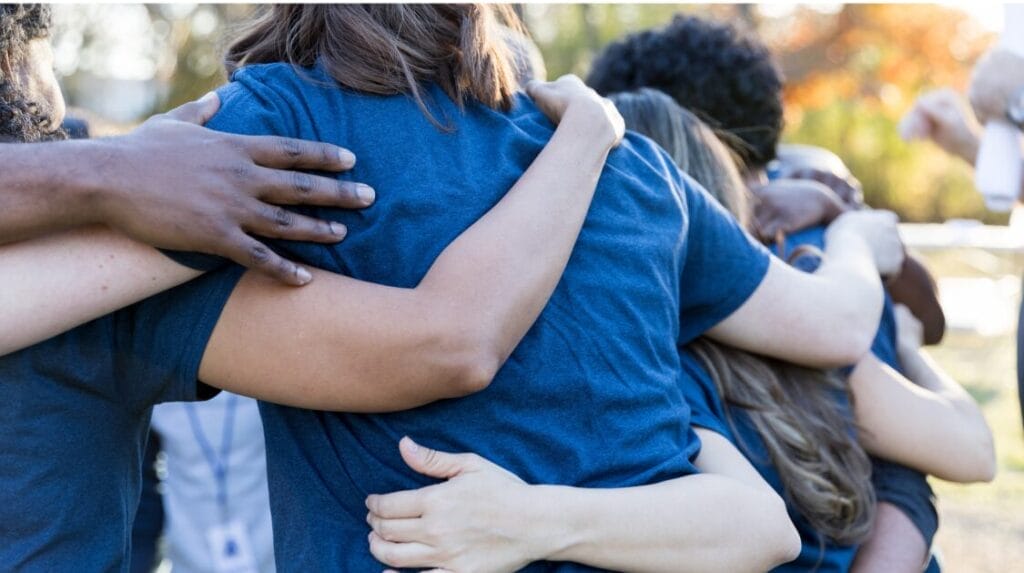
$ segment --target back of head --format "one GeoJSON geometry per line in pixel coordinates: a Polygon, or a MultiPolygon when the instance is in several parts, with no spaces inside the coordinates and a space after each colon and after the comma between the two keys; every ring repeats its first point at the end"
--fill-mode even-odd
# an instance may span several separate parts
{"type": "Polygon", "coordinates": [[[870,531],[874,520],[876,500],[871,478],[871,461],[851,431],[850,418],[837,401],[838,393],[847,391],[843,383],[832,374],[758,356],[700,338],[691,347],[712,377],[724,402],[730,406],[729,423],[736,429],[736,421],[731,409],[743,409],[763,441],[772,463],[782,479],[785,496],[816,531],[836,543],[846,545],[862,542],[870,531]]]}
{"type": "Polygon", "coordinates": [[[509,109],[517,86],[514,68],[501,24],[519,31],[520,26],[514,13],[506,6],[481,4],[278,4],[269,8],[251,24],[229,48],[224,61],[229,73],[242,66],[255,63],[288,62],[301,68],[319,64],[342,86],[360,92],[383,95],[410,94],[429,116],[422,89],[423,84],[436,83],[458,105],[473,100],[493,108],[509,109]]]}
{"type": "Polygon", "coordinates": [[[51,22],[51,10],[49,6],[37,4],[2,4],[0,8],[0,141],[11,142],[31,142],[64,138],[63,132],[53,119],[53,111],[47,102],[33,98],[28,92],[20,75],[30,71],[24,66],[29,56],[29,45],[32,41],[49,37],[51,22]]]}
{"type": "Polygon", "coordinates": [[[632,34],[607,46],[594,62],[586,83],[603,95],[646,87],[656,88],[670,95],[678,104],[694,113],[715,129],[726,131],[738,137],[734,149],[751,169],[763,168],[773,157],[783,129],[782,76],[768,49],[755,37],[742,33],[732,26],[686,15],[677,15],[667,27],[632,34]]]}
{"type": "Polygon", "coordinates": [[[707,125],[664,93],[654,89],[642,88],[636,91],[612,94],[608,96],[623,117],[627,128],[650,138],[669,153],[677,167],[699,183],[745,227],[751,218],[749,194],[736,167],[736,157],[707,125]]]}

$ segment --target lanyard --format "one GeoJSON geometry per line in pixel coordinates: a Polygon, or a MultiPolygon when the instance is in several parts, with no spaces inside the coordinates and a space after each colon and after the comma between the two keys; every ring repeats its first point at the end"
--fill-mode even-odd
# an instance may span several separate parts
{"type": "Polygon", "coordinates": [[[215,451],[203,430],[194,405],[190,403],[185,404],[186,409],[193,434],[215,478],[217,491],[217,500],[223,520],[227,521],[227,502],[228,498],[227,477],[235,414],[238,396],[231,394],[228,398],[222,431],[221,447],[219,454],[215,451]]]}

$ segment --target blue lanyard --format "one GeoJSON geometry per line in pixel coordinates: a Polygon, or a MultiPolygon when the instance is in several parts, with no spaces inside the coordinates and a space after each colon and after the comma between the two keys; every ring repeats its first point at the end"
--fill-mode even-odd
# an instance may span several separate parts
{"type": "Polygon", "coordinates": [[[185,404],[191,428],[195,438],[215,478],[217,490],[217,500],[223,520],[227,518],[227,504],[228,496],[227,479],[235,413],[238,396],[229,394],[222,430],[221,450],[219,455],[215,451],[203,430],[194,405],[190,403],[185,404]]]}

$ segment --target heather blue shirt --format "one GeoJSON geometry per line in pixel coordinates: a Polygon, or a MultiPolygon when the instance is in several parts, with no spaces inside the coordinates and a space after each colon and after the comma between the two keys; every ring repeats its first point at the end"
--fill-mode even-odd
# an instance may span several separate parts
{"type": "MultiPolygon", "coordinates": [[[[705,428],[720,434],[738,447],[768,484],[785,498],[782,480],[772,463],[764,443],[749,417],[743,409],[731,409],[732,425],[716,387],[700,360],[687,349],[682,349],[680,353],[684,374],[692,381],[683,389],[692,410],[692,422],[695,426],[705,428]]],[[[773,569],[776,573],[787,572],[815,571],[821,573],[835,573],[848,571],[856,551],[856,546],[843,546],[825,541],[787,499],[787,510],[801,537],[801,550],[797,559],[773,569]]],[[[841,398],[845,406],[849,407],[848,401],[841,398]]]]}
{"type": "MultiPolygon", "coordinates": [[[[738,446],[769,485],[785,498],[782,479],[772,464],[764,443],[744,409],[731,409],[732,425],[713,381],[698,358],[685,349],[680,352],[685,378],[696,382],[682,388],[691,407],[693,424],[719,433],[738,446]]],[[[929,545],[937,527],[931,491],[923,475],[906,467],[879,458],[872,458],[873,470],[872,480],[879,500],[893,503],[911,518],[929,545]]],[[[802,549],[796,559],[773,570],[777,573],[815,571],[823,573],[848,571],[858,548],[854,545],[844,546],[829,542],[813,529],[810,523],[787,500],[787,509],[801,537],[802,549]]],[[[886,293],[879,329],[870,349],[876,357],[898,371],[901,369],[896,348],[896,326],[891,297],[886,293]]],[[[808,245],[824,250],[825,227],[815,227],[791,234],[787,238],[784,253],[777,253],[787,261],[797,246],[808,245]]],[[[816,256],[802,256],[791,262],[799,269],[812,273],[821,262],[816,256]]],[[[851,413],[850,427],[853,432],[851,405],[845,394],[837,394],[836,398],[844,411],[851,413]]]]}
{"type": "MultiPolygon", "coordinates": [[[[486,391],[387,416],[326,413],[262,404],[277,558],[280,571],[374,571],[381,567],[368,552],[365,495],[420,487],[435,482],[409,470],[398,456],[397,442],[404,434],[441,450],[477,452],[531,482],[601,487],[647,484],[695,472],[689,460],[698,447],[689,426],[689,410],[680,390],[677,342],[686,343],[730,314],[747,299],[765,275],[769,258],[697,184],[677,171],[668,156],[647,139],[630,133],[608,160],[583,229],[563,277],[542,314],[486,391]]],[[[384,285],[415,287],[441,251],[502,198],[546,144],[554,129],[528,99],[518,95],[513,111],[500,112],[469,102],[461,111],[436,86],[425,87],[433,114],[454,129],[446,133],[433,126],[410,98],[369,96],[338,88],[319,70],[308,71],[310,82],[286,64],[269,64],[243,68],[220,92],[222,108],[208,126],[229,132],[291,136],[343,145],[356,151],[359,163],[345,178],[366,182],[379,190],[375,206],[359,212],[315,208],[313,214],[347,224],[351,232],[341,245],[281,244],[288,255],[322,268],[384,285]]],[[[532,571],[588,570],[572,564],[534,564],[532,571]]]]}
{"type": "Polygon", "coordinates": [[[157,402],[191,400],[209,396],[209,388],[197,396],[197,372],[203,349],[233,284],[229,277],[240,274],[229,270],[211,280],[202,278],[134,306],[96,320],[24,350],[0,358],[0,506],[0,569],[24,572],[81,571],[128,571],[128,557],[133,519],[139,502],[143,454],[152,406],[157,402]],[[177,304],[182,299],[193,301],[189,306],[177,304]]]}

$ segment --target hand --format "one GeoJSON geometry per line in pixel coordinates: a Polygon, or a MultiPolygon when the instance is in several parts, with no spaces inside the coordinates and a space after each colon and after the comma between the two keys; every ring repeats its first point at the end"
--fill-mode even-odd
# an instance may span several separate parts
{"type": "Polygon", "coordinates": [[[575,113],[587,114],[590,125],[600,128],[605,136],[609,138],[610,147],[616,147],[624,136],[625,130],[624,120],[614,105],[607,99],[600,96],[592,89],[588,87],[575,75],[566,75],[553,82],[531,81],[526,87],[526,92],[552,123],[559,124],[568,114],[575,113]]]}
{"type": "Polygon", "coordinates": [[[369,539],[371,553],[381,562],[396,568],[429,568],[457,573],[517,571],[537,558],[528,547],[531,533],[539,528],[525,512],[529,506],[526,494],[530,487],[513,474],[474,454],[455,454],[440,452],[419,446],[406,436],[399,444],[402,457],[411,468],[422,474],[448,481],[419,489],[367,497],[366,504],[369,511],[367,520],[372,529],[369,539]]]}
{"type": "Polygon", "coordinates": [[[872,252],[879,274],[886,277],[896,276],[902,267],[905,256],[905,249],[898,231],[898,218],[893,212],[882,210],[862,210],[860,211],[849,211],[837,218],[827,230],[827,235],[845,232],[854,232],[867,242],[872,252]]]}
{"type": "Polygon", "coordinates": [[[307,270],[282,258],[251,235],[292,240],[334,243],[343,239],[347,230],[342,224],[315,220],[272,205],[314,205],[347,208],[365,208],[374,201],[374,191],[367,186],[304,173],[296,170],[343,171],[354,167],[354,154],[332,145],[275,137],[261,137],[226,134],[200,127],[216,113],[220,103],[215,93],[208,96],[152,118],[126,136],[88,142],[101,148],[101,158],[93,168],[99,176],[97,214],[101,221],[135,239],[160,248],[207,253],[223,256],[295,286],[307,283],[313,278],[307,270]]]}
{"type": "Polygon", "coordinates": [[[981,128],[961,96],[952,89],[944,88],[925,93],[919,97],[912,108],[902,119],[899,126],[900,134],[905,140],[928,139],[932,141],[946,152],[959,157],[973,165],[976,160],[979,144],[981,128]]]}
{"type": "Polygon", "coordinates": [[[831,190],[839,199],[846,208],[862,208],[864,203],[861,183],[848,171],[844,174],[838,174],[831,171],[805,166],[788,166],[784,162],[778,170],[778,179],[810,180],[818,182],[831,190]]]}
{"type": "Polygon", "coordinates": [[[924,329],[922,324],[906,306],[897,303],[894,307],[897,335],[897,348],[899,355],[904,356],[918,352],[922,346],[924,341],[924,329]]]}
{"type": "Polygon", "coordinates": [[[755,232],[761,241],[766,243],[774,241],[779,232],[788,234],[811,227],[830,223],[846,209],[840,198],[826,186],[815,181],[794,179],[777,179],[753,189],[756,199],[754,211],[755,221],[755,232]]]}
{"type": "Polygon", "coordinates": [[[1004,119],[1008,105],[1011,100],[1024,85],[1024,58],[1010,52],[998,48],[989,52],[979,60],[973,71],[968,96],[978,120],[983,124],[994,119],[1004,119]]]}

